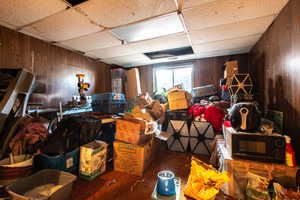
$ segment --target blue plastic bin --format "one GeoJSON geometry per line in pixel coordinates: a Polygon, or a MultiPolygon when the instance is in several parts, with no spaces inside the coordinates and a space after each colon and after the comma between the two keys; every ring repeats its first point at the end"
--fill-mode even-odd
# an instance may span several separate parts
{"type": "Polygon", "coordinates": [[[121,93],[117,94],[118,93],[102,93],[100,94],[94,94],[92,97],[92,101],[123,101],[121,102],[125,103],[125,95],[121,93]]]}
{"type": "Polygon", "coordinates": [[[68,153],[61,155],[53,155],[55,156],[50,155],[42,154],[35,156],[34,161],[34,167],[36,170],[51,169],[55,169],[60,170],[74,174],[78,174],[79,172],[79,156],[80,156],[79,152],[80,152],[79,148],[76,148],[76,149],[68,153]]]}

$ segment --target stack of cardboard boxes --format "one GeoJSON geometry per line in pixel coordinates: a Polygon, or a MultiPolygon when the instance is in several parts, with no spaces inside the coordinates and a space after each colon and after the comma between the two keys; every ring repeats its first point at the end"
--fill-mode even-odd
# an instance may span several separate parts
{"type": "Polygon", "coordinates": [[[238,74],[239,73],[238,66],[238,61],[236,60],[232,60],[234,61],[227,61],[225,64],[224,79],[227,79],[227,86],[230,83],[232,78],[234,74],[238,74]]]}
{"type": "Polygon", "coordinates": [[[131,112],[125,113],[125,116],[123,118],[116,121],[116,132],[114,146],[114,170],[136,175],[142,176],[144,172],[147,168],[155,156],[155,154],[158,149],[158,143],[154,136],[158,132],[157,121],[162,115],[164,113],[159,102],[153,101],[148,94],[143,94],[135,97],[135,105],[131,112]]]}
{"type": "Polygon", "coordinates": [[[157,143],[153,136],[153,125],[145,120],[139,119],[121,119],[116,121],[116,133],[114,145],[114,170],[136,175],[142,176],[144,171],[145,171],[153,159],[155,153],[158,148],[157,143]]]}

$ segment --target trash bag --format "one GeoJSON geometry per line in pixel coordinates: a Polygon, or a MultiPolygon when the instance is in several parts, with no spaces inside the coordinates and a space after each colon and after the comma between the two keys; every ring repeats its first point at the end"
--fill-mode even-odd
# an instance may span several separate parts
{"type": "Polygon", "coordinates": [[[185,187],[184,194],[187,196],[197,200],[211,200],[215,199],[215,197],[219,192],[220,188],[225,182],[229,181],[229,176],[228,178],[227,172],[222,172],[224,173],[219,172],[211,166],[206,164],[203,162],[195,158],[192,158],[191,165],[191,169],[186,188],[185,187]]]}

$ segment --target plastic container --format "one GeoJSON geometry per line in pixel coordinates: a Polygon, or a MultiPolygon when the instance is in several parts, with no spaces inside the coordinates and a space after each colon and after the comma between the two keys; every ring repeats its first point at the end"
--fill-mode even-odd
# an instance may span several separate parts
{"type": "Polygon", "coordinates": [[[124,104],[125,102],[125,95],[121,93],[102,93],[100,94],[96,94],[92,96],[92,101],[123,101],[124,104]]]}
{"type": "Polygon", "coordinates": [[[34,165],[35,169],[39,170],[46,169],[54,169],[61,170],[67,172],[73,173],[74,174],[78,174],[79,170],[79,148],[76,148],[76,149],[68,153],[61,155],[56,155],[52,156],[50,155],[42,154],[35,156],[34,161],[34,165]]]}
{"type": "Polygon", "coordinates": [[[33,157],[30,155],[19,155],[17,156],[13,156],[12,158],[14,163],[11,163],[11,161],[9,157],[6,158],[0,161],[0,185],[7,185],[12,183],[16,181],[21,178],[31,175],[31,174],[33,170],[33,157]]]}
{"type": "Polygon", "coordinates": [[[92,108],[94,112],[99,112],[107,114],[113,114],[122,113],[124,112],[126,100],[125,99],[125,95],[120,93],[119,94],[115,93],[105,93],[101,94],[96,94],[92,96],[92,108]]]}
{"type": "Polygon", "coordinates": [[[92,108],[94,112],[98,112],[106,114],[114,114],[123,113],[125,109],[125,104],[122,102],[118,101],[114,102],[102,101],[95,104],[92,104],[92,108]]]}
{"type": "Polygon", "coordinates": [[[77,177],[72,174],[60,171],[59,170],[47,169],[48,170],[43,170],[33,175],[23,179],[15,183],[8,186],[7,191],[13,200],[68,200],[72,190],[73,184],[77,177]]]}

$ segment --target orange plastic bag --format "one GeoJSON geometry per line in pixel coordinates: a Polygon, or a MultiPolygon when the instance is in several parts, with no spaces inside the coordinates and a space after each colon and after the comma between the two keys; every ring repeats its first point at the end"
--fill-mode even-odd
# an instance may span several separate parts
{"type": "Polygon", "coordinates": [[[212,166],[208,165],[201,161],[195,158],[192,158],[191,165],[191,171],[189,176],[187,185],[184,191],[184,194],[189,197],[198,200],[213,200],[219,192],[221,186],[226,182],[230,180],[228,175],[227,172],[220,173],[215,169],[212,166]]]}

